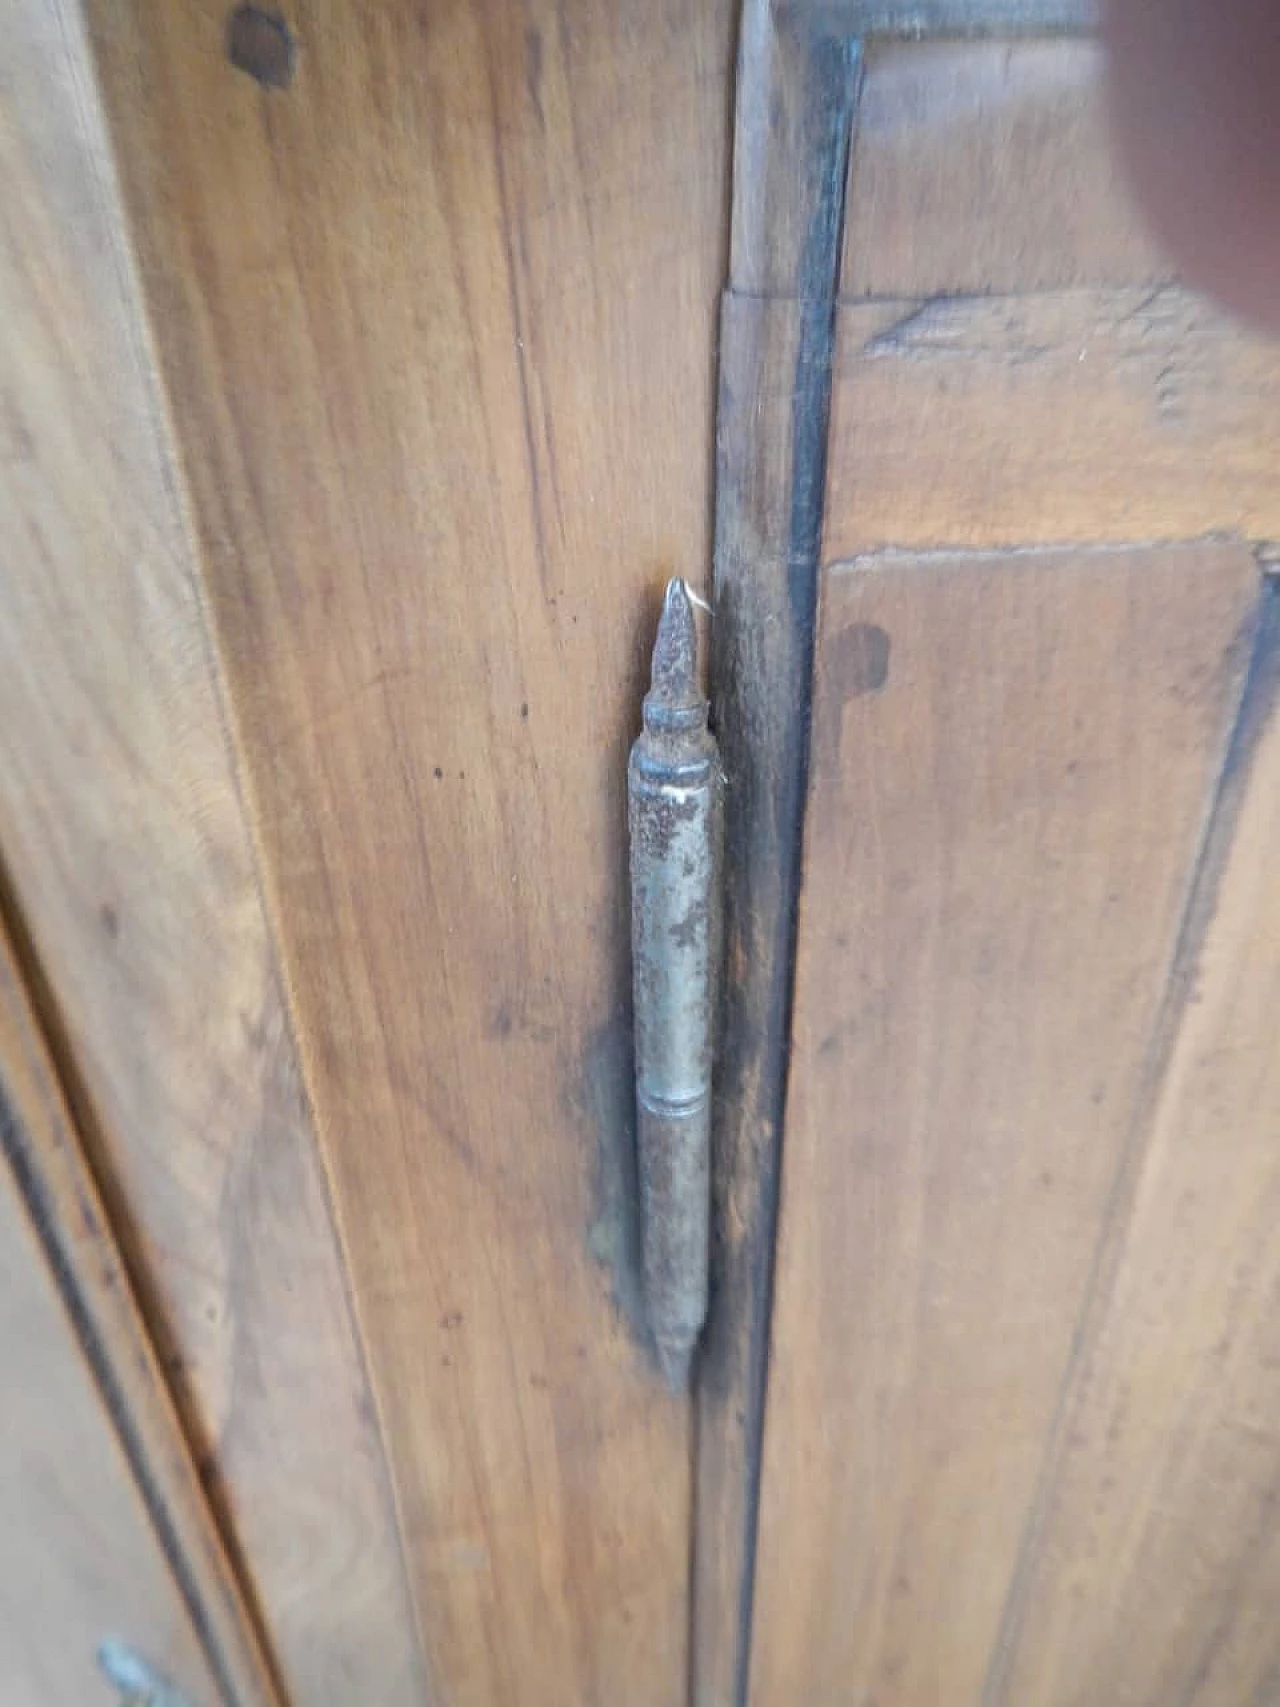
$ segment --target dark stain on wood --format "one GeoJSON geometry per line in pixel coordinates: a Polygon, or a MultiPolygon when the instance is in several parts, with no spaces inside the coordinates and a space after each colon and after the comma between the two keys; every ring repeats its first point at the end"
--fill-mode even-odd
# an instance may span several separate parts
{"type": "Polygon", "coordinates": [[[568,1073],[571,1112],[588,1125],[595,1138],[595,1163],[592,1182],[592,1214],[588,1237],[590,1257],[608,1274],[613,1305],[639,1342],[648,1344],[641,1275],[639,1190],[637,1160],[632,1015],[630,1002],[620,1002],[609,1019],[592,1032],[580,1059],[568,1073]]]}
{"type": "Polygon", "coordinates": [[[841,697],[845,699],[881,691],[888,679],[891,642],[889,634],[877,624],[857,623],[833,637],[829,647],[827,668],[833,673],[841,697]]]}
{"type": "Polygon", "coordinates": [[[821,709],[816,718],[812,740],[820,763],[837,764],[842,744],[844,707],[851,700],[882,691],[889,678],[891,639],[886,630],[873,623],[857,623],[824,638],[821,671],[830,681],[830,690],[819,696],[821,709]]]}
{"type": "Polygon", "coordinates": [[[233,66],[249,75],[265,90],[283,90],[291,84],[296,67],[296,48],[293,36],[283,17],[251,4],[243,4],[234,9],[228,19],[226,42],[227,58],[233,66]]]}

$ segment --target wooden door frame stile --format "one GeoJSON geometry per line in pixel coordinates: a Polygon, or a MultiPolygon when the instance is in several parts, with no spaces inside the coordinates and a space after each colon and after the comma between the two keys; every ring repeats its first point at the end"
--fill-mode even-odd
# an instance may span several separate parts
{"type": "Polygon", "coordinates": [[[690,1695],[695,1707],[740,1707],[746,1700],[781,1147],[794,973],[833,345],[849,155],[854,136],[865,46],[870,39],[1088,34],[1095,15],[1089,0],[745,0],[740,33],[735,115],[729,278],[721,304],[717,431],[712,662],[713,713],[725,767],[725,966],[713,1129],[713,1225],[711,1302],[698,1385],[690,1695]]]}

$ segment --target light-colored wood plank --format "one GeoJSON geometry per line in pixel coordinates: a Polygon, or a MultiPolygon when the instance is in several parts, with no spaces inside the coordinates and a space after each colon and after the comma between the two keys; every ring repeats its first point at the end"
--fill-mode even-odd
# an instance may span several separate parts
{"type": "Polygon", "coordinates": [[[879,558],[826,572],[816,669],[813,743],[763,1468],[751,1693],[753,1707],[877,1700],[903,1707],[978,1701],[1123,1141],[1133,1120],[1143,1064],[1240,688],[1257,591],[1251,556],[1237,545],[1142,550],[879,558]]]}
{"type": "Polygon", "coordinates": [[[262,905],[199,611],[192,559],[83,29],[74,8],[26,1],[8,8],[0,75],[0,294],[0,550],[6,569],[0,637],[0,848],[46,987],[43,1013],[74,1072],[75,1110],[216,1512],[238,1545],[282,1675],[298,1707],[357,1699],[417,1707],[425,1693],[382,1457],[262,905]]]}
{"type": "Polygon", "coordinates": [[[11,1040],[7,1028],[0,1046],[0,1353],[5,1372],[0,1421],[0,1691],[6,1701],[65,1707],[111,1698],[96,1658],[104,1638],[126,1642],[188,1695],[194,1707],[215,1707],[221,1698],[179,1586],[161,1549],[131,1467],[78,1340],[76,1323],[65,1307],[11,1165],[23,1146],[19,1111],[10,1093],[11,1040]]]}
{"type": "Polygon", "coordinates": [[[1147,236],[1122,182],[1102,107],[1103,48],[1094,41],[1058,39],[1015,43],[997,41],[882,44],[869,52],[850,167],[840,292],[844,297],[945,295],[1168,283],[1172,267],[1147,236]]]}
{"type": "Polygon", "coordinates": [[[1280,610],[1275,586],[1268,588],[1262,635],[1172,994],[1169,1048],[1128,1194],[1121,1206],[1046,1477],[1048,1495],[1016,1605],[1026,1614],[988,1700],[1029,1706],[1112,1700],[1144,1707],[1227,1707],[1275,1700],[1280,1686],[1280,1523],[1280,1154],[1276,1130],[1280,1075],[1275,1026],[1280,1007],[1280,927],[1275,898],[1275,851],[1280,842],[1280,610]]]}
{"type": "MultiPolygon", "coordinates": [[[[70,1582],[84,1567],[85,1538],[72,1538],[66,1505],[68,1440],[79,1450],[107,1431],[119,1434],[117,1445],[96,1447],[107,1463],[108,1503],[122,1507],[120,1464],[136,1485],[129,1503],[141,1516],[126,1522],[124,1556],[112,1553],[111,1568],[126,1569],[132,1553],[167,1555],[177,1579],[159,1598],[156,1610],[183,1639],[181,1656],[193,1683],[209,1681],[203,1657],[193,1674],[185,1621],[166,1606],[186,1593],[211,1656],[212,1674],[237,1707],[262,1707],[279,1701],[208,1505],[154,1350],[138,1315],[124,1268],[10,944],[0,936],[0,1120],[5,1124],[5,1227],[13,1219],[19,1190],[44,1247],[34,1259],[30,1234],[18,1237],[5,1337],[42,1350],[27,1359],[8,1343],[3,1366],[18,1378],[6,1383],[6,1401],[20,1385],[21,1438],[11,1441],[5,1421],[5,1484],[31,1478],[39,1490],[23,1508],[24,1521],[5,1522],[11,1578],[19,1574],[18,1556],[30,1541],[43,1551],[56,1583],[70,1582]],[[65,1436],[57,1413],[74,1387],[90,1394],[96,1381],[98,1401],[78,1400],[65,1436]],[[56,1276],[70,1317],[54,1332],[47,1300],[56,1276]],[[51,1439],[38,1446],[32,1435],[43,1403],[51,1439]],[[52,1502],[40,1483],[51,1474],[63,1495],[52,1502]],[[85,1365],[77,1382],[68,1373],[82,1346],[85,1365]],[[42,1283],[29,1273],[33,1260],[50,1271],[42,1283]]],[[[27,1665],[43,1647],[62,1648],[57,1611],[45,1606],[33,1626],[15,1623],[21,1598],[12,1580],[0,1594],[6,1619],[0,1637],[0,1650],[15,1644],[27,1665]]],[[[79,1621],[99,1614],[76,1608],[78,1640],[42,1663],[70,1666],[84,1698],[85,1664],[101,1636],[131,1634],[103,1624],[87,1638],[79,1621]]],[[[106,1521],[92,1486],[92,1457],[79,1474],[95,1527],[106,1521]]],[[[131,1633],[146,1651],[152,1619],[131,1633]]],[[[145,1560],[145,1582],[157,1581],[155,1563],[145,1560]]],[[[90,1573],[107,1570],[107,1560],[93,1560],[90,1573]]],[[[39,1570],[27,1593],[39,1594],[39,1570]]],[[[20,1698],[47,1699],[38,1688],[20,1698]]]]}
{"type": "Polygon", "coordinates": [[[126,1641],[188,1694],[193,1707],[216,1707],[219,1697],[180,1593],[165,1561],[118,1443],[6,1164],[0,1168],[0,1351],[6,1372],[0,1459],[0,1690],[7,1701],[66,1707],[112,1698],[95,1659],[104,1637],[126,1641]]]}
{"type": "Polygon", "coordinates": [[[639,10],[580,0],[439,7],[305,2],[289,10],[296,65],[288,87],[265,89],[225,60],[222,3],[90,5],[107,100],[205,556],[204,572],[261,831],[267,881],[398,1488],[413,1582],[440,1699],[461,1704],[678,1700],[685,1687],[689,1622],[690,1426],[613,1297],[621,1282],[598,1257],[626,1244],[619,1179],[630,1142],[623,780],[656,598],[670,573],[707,582],[715,295],[723,279],[730,7],[678,0],[639,10]]]}
{"type": "Polygon", "coordinates": [[[1280,531],[1280,345],[1246,333],[1196,297],[1172,287],[1157,290],[1083,291],[1015,298],[959,297],[841,307],[837,334],[828,472],[830,508],[823,547],[831,559],[881,547],[977,546],[1183,538],[1220,530],[1269,539],[1280,531]]]}

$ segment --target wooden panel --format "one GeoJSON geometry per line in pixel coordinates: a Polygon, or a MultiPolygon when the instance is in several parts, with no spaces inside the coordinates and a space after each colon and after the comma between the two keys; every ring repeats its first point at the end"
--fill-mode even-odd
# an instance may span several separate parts
{"type": "Polygon", "coordinates": [[[691,1429],[619,1306],[632,1276],[623,1177],[630,1144],[623,776],[657,599],[669,574],[706,581],[714,302],[722,274],[730,8],[680,0],[638,10],[580,0],[431,7],[306,0],[289,10],[296,52],[227,63],[224,4],[91,3],[105,91],[205,555],[204,573],[258,816],[266,875],[399,1493],[407,1553],[439,1697],[450,1704],[678,1699],[687,1672],[691,1429]]]}
{"type": "Polygon", "coordinates": [[[1021,1704],[1123,1701],[1138,1707],[1226,1707],[1275,1700],[1280,1682],[1280,1524],[1280,1240],[1280,1149],[1275,1138],[1280,1085],[1275,1019],[1280,1010],[1280,926],[1275,901],[1275,851],[1280,842],[1280,607],[1271,585],[1260,643],[1167,1015],[1171,1042],[1128,1189],[1118,1201],[1091,1318],[1046,1475],[1047,1493],[1014,1610],[1022,1615],[988,1700],[1021,1704]]]}
{"type": "Polygon", "coordinates": [[[1240,330],[1197,298],[1171,288],[1152,291],[1076,292],[1019,298],[964,297],[843,307],[839,316],[829,452],[830,507],[823,550],[833,559],[881,546],[992,545],[1179,538],[1224,529],[1268,538],[1280,532],[1280,346],[1240,330]]]}
{"type": "Polygon", "coordinates": [[[726,777],[725,950],[728,965],[715,1084],[712,1304],[701,1357],[697,1437],[693,1697],[699,1707],[742,1700],[751,1611],[757,1484],[763,1412],[779,1145],[787,1049],[820,534],[833,312],[848,141],[861,68],[856,44],[801,29],[779,32],[770,0],[754,0],[744,8],[738,77],[731,272],[721,311],[712,672],[715,719],[726,777]]]}
{"type": "Polygon", "coordinates": [[[753,1707],[795,1702],[973,1703],[979,1697],[1120,1151],[1134,1115],[1144,1060],[1243,674],[1257,585],[1249,553],[1234,545],[874,559],[827,572],[816,668],[813,747],[763,1469],[751,1697],[753,1707]]]}
{"type": "MultiPolygon", "coordinates": [[[[150,1516],[78,1338],[79,1324],[68,1314],[19,1188],[26,1138],[20,1124],[30,1080],[29,1064],[11,1052],[26,1040],[14,1034],[13,989],[0,987],[0,1287],[0,1358],[6,1371],[0,1442],[0,1692],[7,1701],[66,1707],[107,1699],[110,1692],[97,1666],[98,1647],[106,1638],[126,1643],[188,1693],[195,1707],[212,1707],[221,1698],[180,1589],[152,1528],[150,1516]],[[12,1068],[27,1082],[15,1094],[12,1068]]],[[[238,1699],[256,1703],[266,1699],[264,1692],[247,1690],[238,1699]]],[[[33,1112],[47,1124],[48,1112],[37,1100],[33,1112]]],[[[237,1670],[236,1683],[251,1683],[251,1674],[237,1670]]]]}
{"type": "Polygon", "coordinates": [[[183,1602],[163,1555],[57,1293],[7,1166],[0,1170],[0,1353],[7,1369],[21,1374],[6,1381],[0,1474],[0,1518],[6,1543],[0,1550],[0,1688],[8,1700],[50,1707],[78,1707],[111,1694],[95,1663],[98,1646],[106,1636],[127,1642],[191,1695],[193,1707],[216,1703],[218,1695],[183,1602]]]}
{"type": "Polygon", "coordinates": [[[1059,39],[1012,44],[1003,41],[884,44],[869,53],[850,168],[841,293],[847,297],[948,295],[1168,281],[1171,268],[1148,238],[1122,184],[1102,109],[1102,47],[1092,41],[1059,39]]]}
{"type": "Polygon", "coordinates": [[[303,1095],[199,611],[191,556],[85,41],[75,9],[25,1],[8,9],[0,75],[0,293],[6,331],[0,343],[0,551],[6,570],[0,638],[0,838],[9,881],[43,977],[42,1017],[53,1029],[75,1110],[216,1512],[242,1549],[281,1672],[298,1707],[360,1699],[417,1705],[425,1694],[383,1461],[303,1095]]]}
{"type": "Polygon", "coordinates": [[[205,1497],[159,1365],[131,1296],[128,1280],[8,941],[0,936],[0,1115],[5,1151],[1,1241],[7,1249],[14,1216],[32,1219],[45,1247],[37,1256],[31,1231],[16,1233],[5,1295],[4,1366],[23,1374],[6,1385],[6,1405],[19,1388],[17,1431],[6,1413],[0,1505],[7,1507],[3,1532],[15,1545],[0,1556],[0,1650],[16,1650],[15,1665],[58,1680],[56,1694],[32,1687],[13,1699],[80,1701],[96,1644],[105,1636],[127,1638],[156,1660],[151,1641],[158,1626],[183,1667],[184,1688],[207,1688],[211,1674],[239,1707],[263,1707],[278,1700],[205,1497]],[[124,1626],[107,1618],[112,1571],[125,1572],[140,1557],[143,1580],[124,1626]],[[121,1549],[85,1558],[113,1511],[123,1518],[121,1549]],[[186,1615],[175,1606],[186,1592],[211,1660],[193,1661],[186,1615]],[[66,1602],[50,1606],[41,1599],[41,1570],[46,1569],[66,1602]],[[71,1317],[55,1327],[51,1303],[57,1279],[71,1317]],[[164,1554],[178,1578],[156,1590],[164,1554]],[[75,1490],[83,1497],[89,1526],[77,1530],[75,1490]],[[30,1545],[42,1552],[42,1563],[18,1561],[30,1545]],[[23,1617],[23,1596],[32,1596],[39,1615],[23,1617]],[[92,1587],[80,1605],[76,1583],[81,1574],[92,1587]],[[93,1473],[99,1457],[104,1465],[100,1484],[93,1473]]]}

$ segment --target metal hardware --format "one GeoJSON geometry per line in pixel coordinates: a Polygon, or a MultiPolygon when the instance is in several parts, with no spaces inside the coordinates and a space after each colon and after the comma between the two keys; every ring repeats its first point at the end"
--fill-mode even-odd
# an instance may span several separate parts
{"type": "Polygon", "coordinates": [[[919,40],[939,37],[955,39],[1078,36],[1097,32],[1101,9],[1096,0],[775,0],[774,13],[782,25],[806,24],[829,35],[862,38],[919,40]]]}
{"type": "Polygon", "coordinates": [[[696,630],[688,589],[678,578],[668,584],[653,654],[651,688],[643,703],[643,730],[632,747],[628,771],[636,1082],[644,1299],[660,1365],[673,1392],[685,1389],[708,1304],[711,1088],[722,829],[722,782],[717,745],[707,726],[708,706],[698,687],[696,630]]]}
{"type": "Polygon", "coordinates": [[[121,1707],[191,1707],[187,1698],[138,1652],[122,1641],[111,1637],[102,1640],[97,1652],[97,1665],[109,1683],[120,1692],[121,1707]]]}

